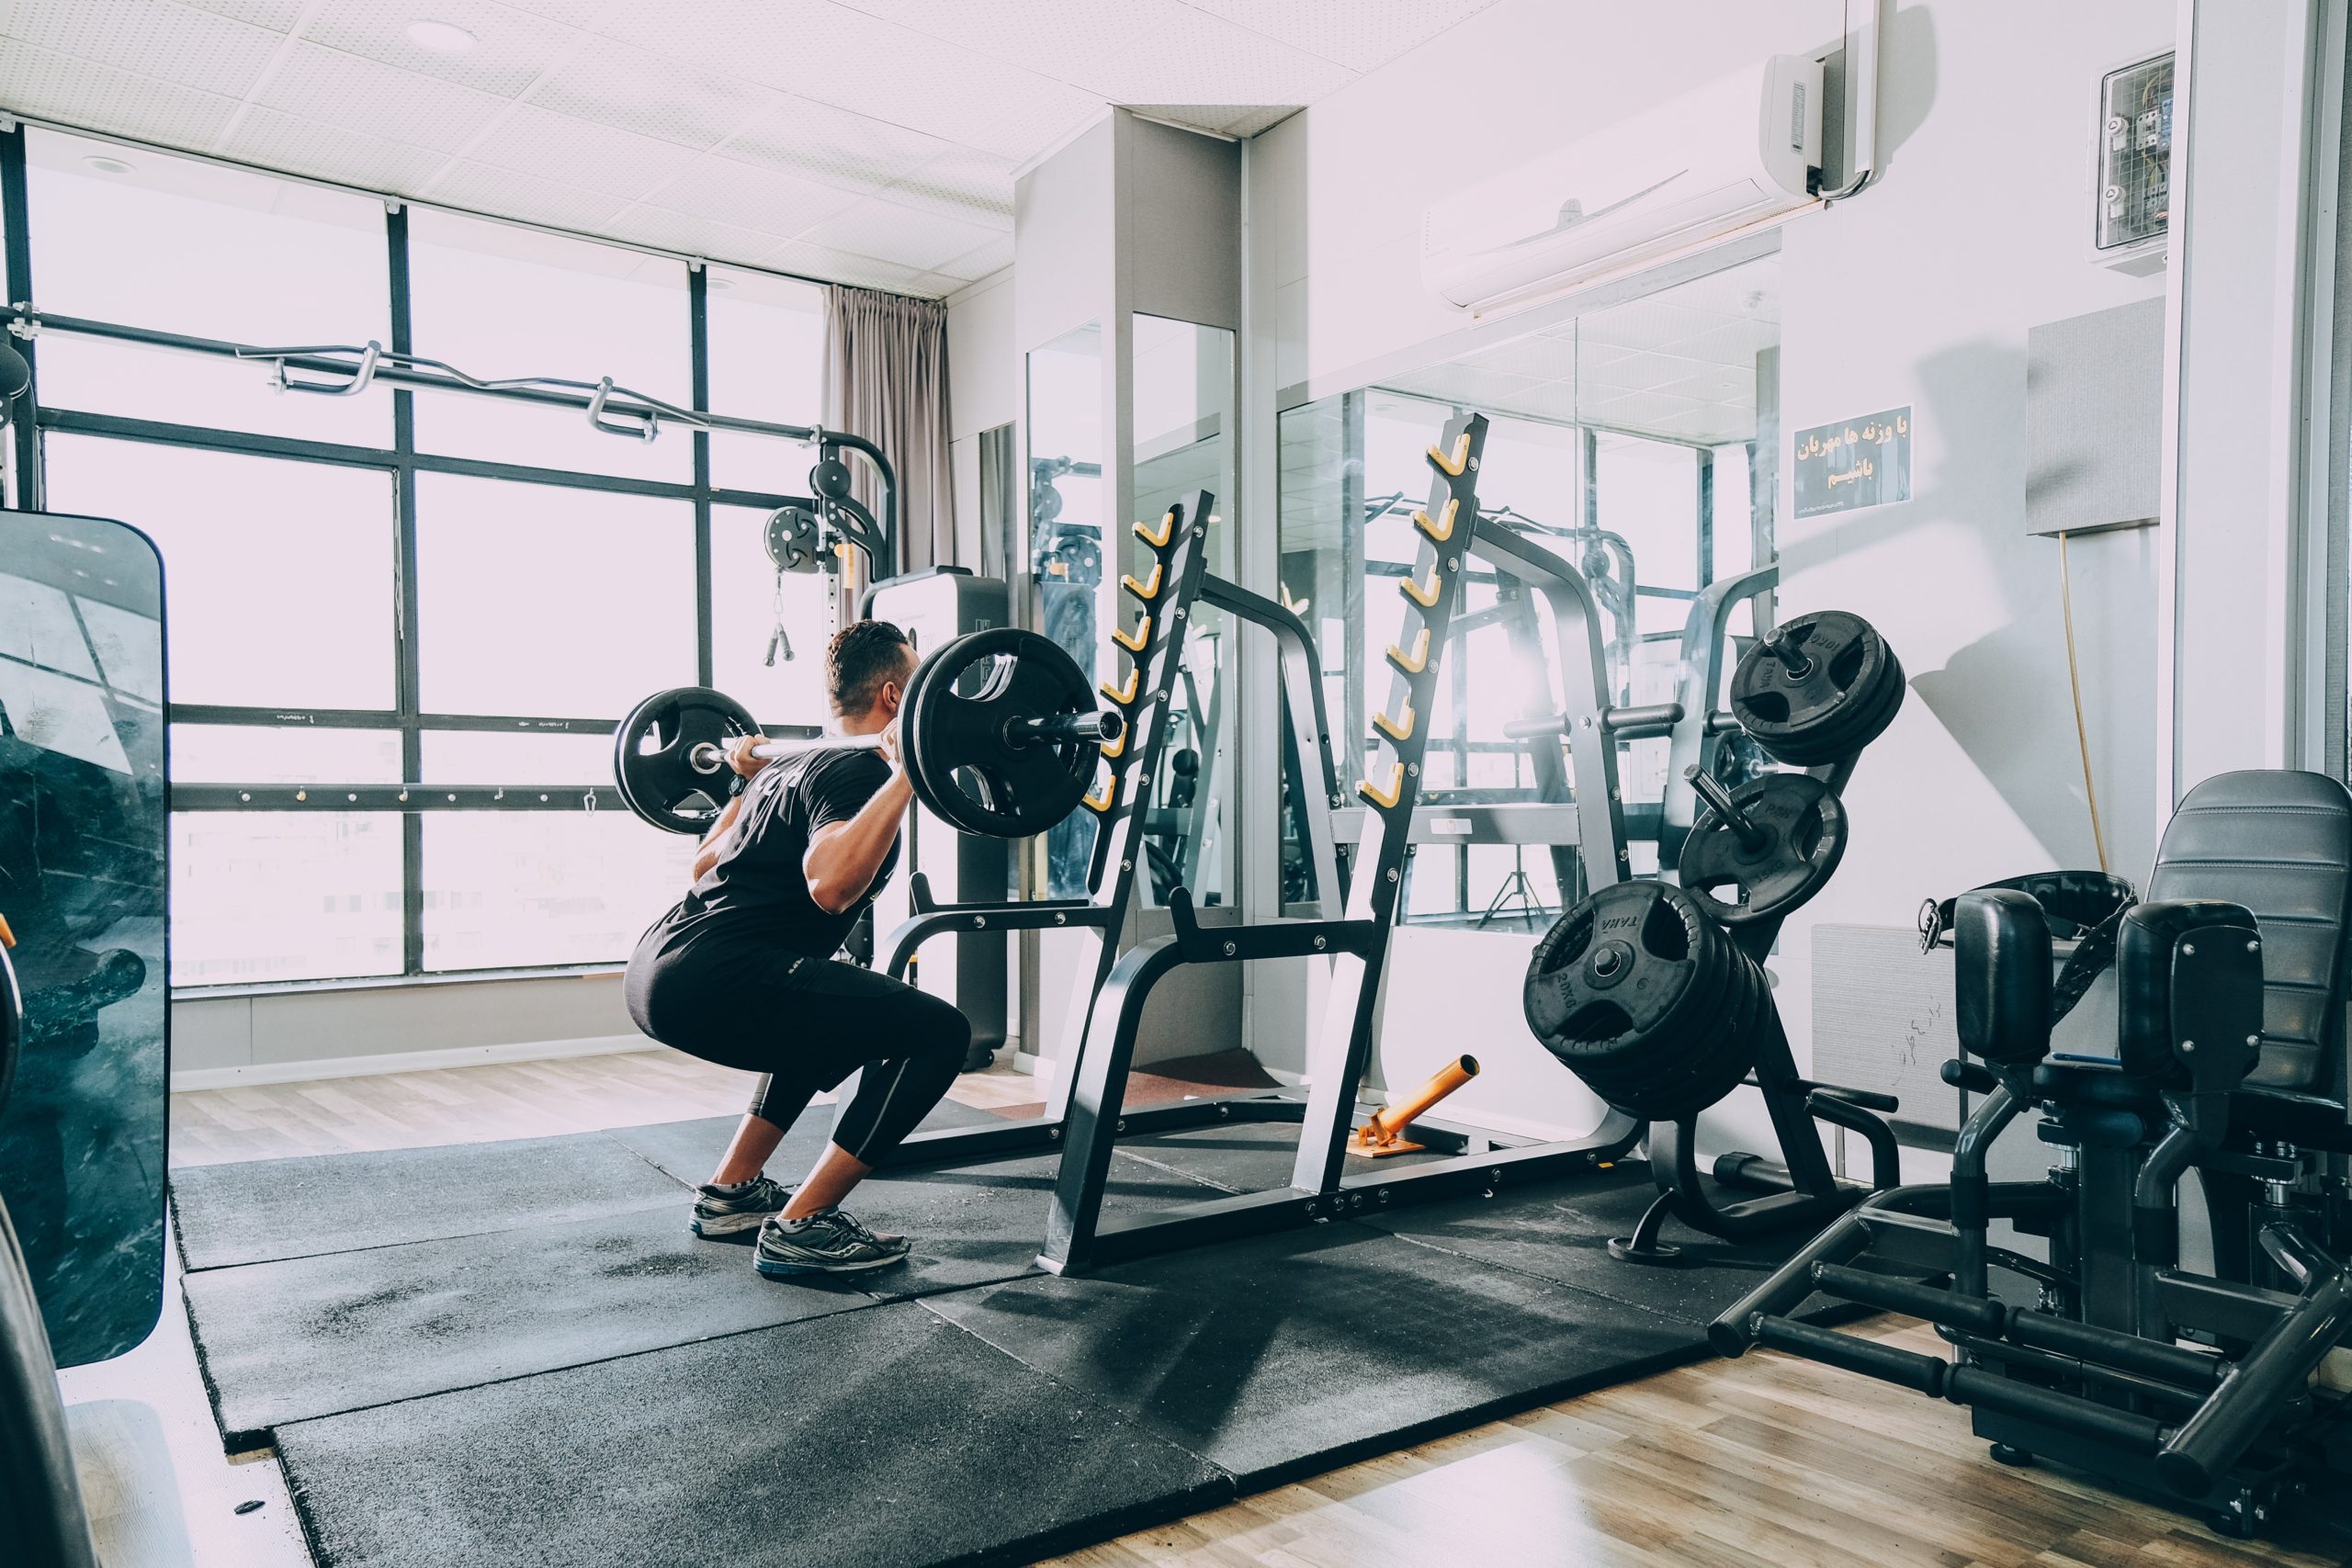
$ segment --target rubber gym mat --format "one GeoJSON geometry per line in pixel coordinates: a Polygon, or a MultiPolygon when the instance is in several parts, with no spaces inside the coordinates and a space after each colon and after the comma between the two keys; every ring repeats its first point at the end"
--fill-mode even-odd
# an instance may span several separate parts
{"type": "Polygon", "coordinates": [[[784,1287],[755,1275],[747,1247],[692,1236],[674,1185],[671,1204],[605,1217],[201,1272],[185,1277],[184,1291],[198,1351],[226,1446],[232,1451],[258,1445],[277,1425],[871,1305],[874,1298],[834,1281],[784,1287]]]}
{"type": "Polygon", "coordinates": [[[184,1266],[191,1271],[560,1222],[679,1201],[676,1184],[599,1132],[530,1139],[231,1163],[179,1168],[171,1172],[171,1190],[184,1266]]]}
{"type": "MultiPolygon", "coordinates": [[[[695,1187],[708,1179],[741,1119],[738,1114],[613,1129],[608,1134],[680,1182],[695,1187]]],[[[834,1104],[812,1105],[790,1129],[767,1166],[769,1175],[790,1185],[804,1178],[830,1140],[836,1108],[834,1104]]],[[[919,1125],[919,1130],[1001,1125],[1003,1118],[951,1100],[942,1101],[919,1125]]]]}
{"type": "Polygon", "coordinates": [[[1345,1221],[1142,1260],[1084,1278],[1046,1276],[929,1299],[921,1303],[1045,1372],[1137,1418],[1157,1432],[1234,1472],[1246,1490],[1269,1486],[1589,1389],[1634,1378],[1707,1353],[1698,1328],[1643,1308],[1437,1251],[1345,1221]]]}
{"type": "Polygon", "coordinates": [[[1629,1236],[1657,1192],[1646,1162],[1634,1161],[1583,1178],[1479,1199],[1393,1209],[1360,1223],[1451,1255],[1541,1278],[1646,1308],[1702,1328],[1818,1231],[1817,1224],[1755,1242],[1734,1243],[1697,1232],[1670,1219],[1660,1238],[1682,1249],[1676,1265],[1645,1264],[1615,1259],[1606,1248],[1609,1238],[1629,1236]]]}
{"type": "Polygon", "coordinates": [[[870,1568],[1022,1562],[1217,1505],[1234,1494],[1218,1470],[913,1305],[900,1303],[282,1427],[277,1444],[321,1568],[750,1568],[762,1564],[830,1564],[870,1568]]]}
{"type": "MultiPolygon", "coordinates": [[[[1291,1183],[1300,1125],[1296,1122],[1228,1122],[1185,1131],[1120,1139],[1118,1147],[1138,1157],[1236,1193],[1287,1188],[1291,1183]]],[[[1353,1157],[1347,1162],[1349,1175],[1402,1168],[1417,1163],[1445,1157],[1441,1151],[1401,1155],[1379,1160],[1353,1157]]]]}
{"type": "MultiPolygon", "coordinates": [[[[914,1246],[905,1265],[860,1277],[859,1287],[887,1299],[901,1299],[1006,1280],[1035,1272],[1058,1166],[1057,1156],[1047,1155],[956,1168],[884,1170],[866,1179],[846,1206],[859,1220],[880,1232],[908,1235],[914,1246]]],[[[1219,1189],[1122,1154],[1114,1154],[1105,1189],[1104,1213],[1121,1215],[1221,1196],[1219,1189]]]]}

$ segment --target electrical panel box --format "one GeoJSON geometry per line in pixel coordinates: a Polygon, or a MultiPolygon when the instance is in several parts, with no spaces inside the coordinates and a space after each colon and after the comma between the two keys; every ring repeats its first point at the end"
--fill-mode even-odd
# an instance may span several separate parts
{"type": "Polygon", "coordinates": [[[2163,265],[2171,202],[2175,55],[2170,52],[2110,70],[2100,79],[2093,173],[2094,207],[2093,254],[2104,265],[2132,272],[2149,272],[2163,265]]]}

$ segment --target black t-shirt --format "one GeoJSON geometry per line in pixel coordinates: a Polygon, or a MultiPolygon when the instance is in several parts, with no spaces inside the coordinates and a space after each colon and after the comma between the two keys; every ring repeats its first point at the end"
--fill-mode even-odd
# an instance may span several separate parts
{"type": "Polygon", "coordinates": [[[718,859],[661,923],[671,931],[725,930],[822,958],[835,953],[866,906],[890,877],[900,852],[895,840],[865,893],[848,910],[832,914],[818,906],[810,896],[802,863],[813,835],[826,826],[851,820],[889,779],[890,766],[876,751],[833,748],[771,764],[749,781],[736,824],[720,844],[718,859]]]}

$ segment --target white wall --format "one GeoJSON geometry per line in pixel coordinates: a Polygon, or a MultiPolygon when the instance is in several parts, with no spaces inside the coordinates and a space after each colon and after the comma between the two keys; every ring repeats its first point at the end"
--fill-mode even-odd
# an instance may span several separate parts
{"type": "MultiPolygon", "coordinates": [[[[1915,410],[1914,501],[1836,520],[1795,524],[1782,463],[1781,613],[1846,607],[1872,618],[1899,650],[1914,683],[1905,712],[1864,761],[1849,795],[1856,837],[1837,881],[1787,929],[1772,967],[1801,1066],[1809,1060],[1811,929],[1823,921],[1907,926],[1918,903],[1999,875],[2094,862],[2062,643],[2056,545],[2023,536],[2025,340],[2029,326],[2162,293],[2165,279],[2109,273],[2086,258],[2090,99],[2103,69],[2170,46],[2173,0],[1920,0],[1893,5],[1883,49],[1881,181],[1849,204],[1797,217],[1783,230],[1782,431],[1908,403],[1915,410]]],[[[1563,141],[1770,51],[1817,51],[1839,34],[1838,0],[1604,7],[1504,0],[1442,38],[1263,135],[1250,148],[1250,334],[1245,366],[1245,429],[1272,430],[1280,389],[1327,379],[1468,323],[1420,289],[1416,245],[1419,208],[1450,182],[1563,141]]],[[[2110,861],[2128,875],[2143,875],[2154,841],[2154,535],[2143,531],[2075,540],[2072,561],[2086,708],[2110,861]]],[[[1482,987],[1464,1032],[1498,1053],[1526,1042],[1515,987],[1482,987]]],[[[1246,485],[1253,529],[1273,529],[1272,476],[1261,462],[1246,485]]],[[[1755,1136],[1761,1116],[1730,1106],[1710,1142],[1755,1136]]],[[[1572,1120],[1578,1091],[1564,1085],[1555,1110],[1524,1106],[1530,1120],[1572,1120]]],[[[1297,1023],[1261,988],[1256,1019],[1287,1032],[1297,1023]]],[[[1271,592],[1272,543],[1260,535],[1254,587],[1271,592]]]]}

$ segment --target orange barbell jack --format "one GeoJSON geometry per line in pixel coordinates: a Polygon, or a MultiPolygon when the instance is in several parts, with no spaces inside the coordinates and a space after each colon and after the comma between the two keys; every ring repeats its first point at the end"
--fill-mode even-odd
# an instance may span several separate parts
{"type": "Polygon", "coordinates": [[[1476,1057],[1464,1055],[1440,1070],[1407,1099],[1372,1112],[1349,1143],[1349,1154],[1369,1157],[1383,1157],[1421,1150],[1425,1145],[1403,1141],[1402,1135],[1410,1123],[1474,1078],[1481,1069],[1476,1057]]]}

